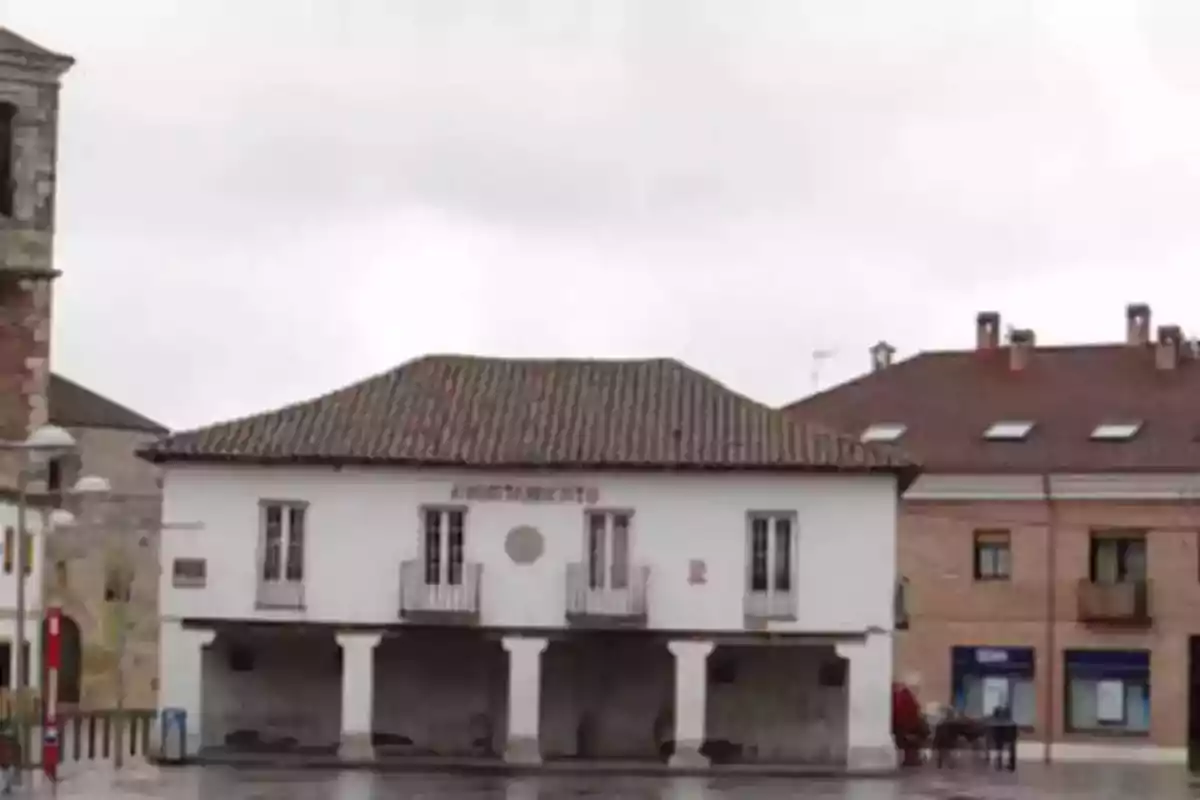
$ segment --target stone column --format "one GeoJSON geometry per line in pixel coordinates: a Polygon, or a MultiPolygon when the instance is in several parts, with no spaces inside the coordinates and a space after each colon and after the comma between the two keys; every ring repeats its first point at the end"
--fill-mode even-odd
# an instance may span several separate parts
{"type": "MultiPolygon", "coordinates": [[[[162,622],[160,628],[159,657],[159,684],[158,701],[160,714],[165,709],[180,709],[188,716],[184,757],[195,756],[203,745],[219,743],[204,740],[203,668],[204,655],[215,638],[215,630],[185,628],[178,620],[162,622]]],[[[159,735],[159,726],[155,725],[155,737],[159,735]]]]}
{"type": "Polygon", "coordinates": [[[836,645],[837,654],[848,662],[847,743],[847,768],[854,770],[890,770],[896,767],[897,755],[891,732],[892,686],[892,641],[888,635],[867,635],[866,641],[836,645]]]}
{"type": "Polygon", "coordinates": [[[549,641],[544,638],[509,636],[503,638],[502,645],[509,655],[508,711],[508,731],[505,760],[511,763],[536,764],[541,762],[539,734],[540,716],[541,659],[549,641]]]}
{"type": "Polygon", "coordinates": [[[675,719],[674,752],[670,760],[670,767],[695,767],[708,765],[708,759],[699,752],[705,738],[708,669],[707,661],[714,648],[713,641],[687,641],[671,641],[668,646],[675,657],[676,666],[674,715],[675,719]]]}
{"type": "Polygon", "coordinates": [[[337,642],[342,651],[342,670],[341,743],[338,755],[343,759],[360,760],[371,760],[375,756],[372,742],[374,693],[374,652],[381,639],[381,633],[337,633],[337,642]]]}

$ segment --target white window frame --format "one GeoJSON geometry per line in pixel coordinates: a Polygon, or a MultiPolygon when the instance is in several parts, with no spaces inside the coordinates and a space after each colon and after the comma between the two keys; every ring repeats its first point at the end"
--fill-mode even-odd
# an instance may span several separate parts
{"type": "Polygon", "coordinates": [[[795,511],[769,510],[755,510],[747,513],[745,538],[746,558],[745,572],[746,588],[747,594],[790,595],[796,593],[799,537],[798,528],[798,516],[795,511]],[[759,519],[767,519],[766,589],[754,589],[754,534],[755,522],[759,519]],[[789,564],[787,566],[788,586],[785,590],[778,587],[778,573],[776,569],[778,555],[777,538],[778,523],[784,520],[790,525],[788,553],[789,564]]]}
{"type": "Polygon", "coordinates": [[[584,511],[583,554],[583,565],[586,575],[587,585],[590,590],[628,590],[633,577],[633,524],[634,512],[628,509],[590,508],[584,511]],[[596,574],[593,562],[594,550],[592,543],[592,519],[603,519],[603,525],[600,546],[603,551],[599,565],[599,581],[592,580],[596,574]],[[618,569],[616,541],[616,520],[622,516],[625,520],[625,537],[623,558],[620,559],[622,569],[618,569]]]}
{"type": "Polygon", "coordinates": [[[307,572],[307,553],[309,546],[309,505],[306,501],[290,500],[264,499],[259,501],[259,539],[258,580],[261,585],[304,584],[307,572]],[[278,574],[272,577],[267,575],[267,564],[271,544],[269,536],[269,513],[272,508],[280,509],[280,529],[278,574]],[[301,519],[299,542],[299,579],[289,578],[289,567],[293,549],[293,513],[298,511],[301,519]]]}
{"type": "Polygon", "coordinates": [[[430,504],[421,506],[419,510],[419,562],[421,566],[423,584],[429,586],[456,586],[465,584],[467,580],[466,567],[467,532],[469,515],[467,506],[430,504]],[[451,514],[460,514],[462,521],[462,542],[457,583],[451,583],[450,564],[450,528],[451,514]],[[430,581],[429,568],[429,546],[428,515],[434,513],[439,514],[438,541],[438,567],[436,579],[430,581]]]}

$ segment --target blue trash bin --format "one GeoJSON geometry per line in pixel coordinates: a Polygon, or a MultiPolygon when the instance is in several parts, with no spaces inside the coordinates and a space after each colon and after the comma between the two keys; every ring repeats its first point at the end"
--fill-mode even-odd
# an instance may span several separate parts
{"type": "Polygon", "coordinates": [[[180,764],[187,760],[187,713],[185,709],[177,708],[164,708],[161,713],[160,725],[161,743],[161,760],[166,763],[180,764]]]}

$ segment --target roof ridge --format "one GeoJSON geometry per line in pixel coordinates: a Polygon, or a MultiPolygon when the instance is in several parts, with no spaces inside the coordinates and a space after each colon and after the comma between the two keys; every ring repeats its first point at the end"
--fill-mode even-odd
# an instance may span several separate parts
{"type": "Polygon", "coordinates": [[[836,392],[860,385],[879,376],[911,365],[921,360],[937,354],[933,351],[921,351],[895,362],[882,370],[874,370],[865,372],[842,382],[817,391],[782,406],[778,409],[781,413],[788,414],[810,403],[828,396],[836,392]]]}
{"type": "Polygon", "coordinates": [[[480,362],[503,363],[507,364],[528,363],[611,364],[615,365],[628,364],[647,364],[665,362],[672,362],[687,365],[672,357],[587,357],[565,356],[509,356],[443,352],[426,354],[411,359],[411,361],[446,359],[457,359],[480,362]]]}

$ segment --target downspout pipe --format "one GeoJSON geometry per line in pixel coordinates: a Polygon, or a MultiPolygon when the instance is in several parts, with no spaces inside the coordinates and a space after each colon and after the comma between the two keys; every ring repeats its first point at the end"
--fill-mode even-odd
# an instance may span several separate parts
{"type": "Polygon", "coordinates": [[[1057,512],[1049,473],[1042,473],[1042,489],[1046,510],[1046,584],[1044,680],[1043,733],[1043,762],[1049,765],[1052,761],[1052,747],[1054,738],[1055,696],[1057,573],[1056,563],[1057,549],[1057,512]]]}

